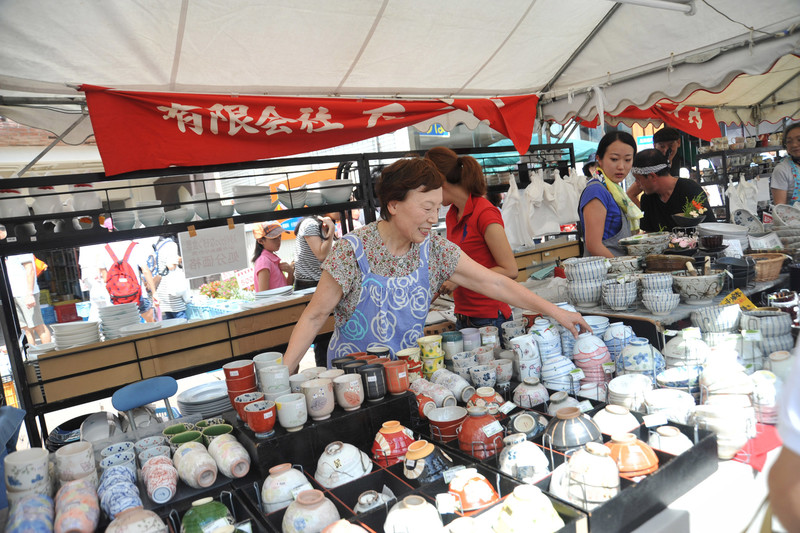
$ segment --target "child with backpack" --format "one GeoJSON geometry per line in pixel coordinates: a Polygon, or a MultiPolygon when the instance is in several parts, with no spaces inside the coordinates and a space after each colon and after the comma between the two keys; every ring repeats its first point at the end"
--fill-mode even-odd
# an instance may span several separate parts
{"type": "Polygon", "coordinates": [[[105,281],[106,289],[114,305],[136,302],[139,307],[139,312],[143,319],[148,322],[154,321],[153,305],[159,305],[154,280],[147,263],[148,254],[144,247],[135,241],[118,241],[104,245],[105,255],[105,266],[101,272],[105,281]],[[153,296],[152,305],[139,281],[142,274],[147,288],[153,296]]]}

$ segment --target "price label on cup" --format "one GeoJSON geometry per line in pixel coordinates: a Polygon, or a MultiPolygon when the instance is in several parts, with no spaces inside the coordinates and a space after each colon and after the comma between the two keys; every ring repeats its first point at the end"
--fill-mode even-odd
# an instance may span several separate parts
{"type": "Polygon", "coordinates": [[[616,369],[615,364],[614,362],[607,362],[602,364],[602,368],[604,373],[614,373],[616,369]]]}
{"type": "Polygon", "coordinates": [[[467,467],[463,465],[457,465],[443,471],[443,479],[446,484],[449,484],[452,479],[457,475],[459,471],[463,470],[467,467]]]}
{"type": "Polygon", "coordinates": [[[758,342],[762,341],[762,336],[759,330],[742,330],[742,336],[744,340],[758,342]]]}
{"type": "Polygon", "coordinates": [[[367,376],[367,382],[377,382],[377,377],[375,376],[367,376]]]}
{"type": "Polygon", "coordinates": [[[503,428],[499,421],[495,421],[482,427],[482,430],[487,437],[491,437],[503,431],[503,428]]]}
{"type": "Polygon", "coordinates": [[[584,413],[589,411],[594,408],[589,400],[584,400],[578,403],[577,407],[580,409],[581,413],[584,413]]]}
{"type": "Polygon", "coordinates": [[[513,402],[509,401],[506,402],[500,406],[498,410],[504,414],[507,414],[517,407],[513,402]]]}
{"type": "Polygon", "coordinates": [[[585,374],[582,369],[578,368],[575,369],[570,371],[568,375],[569,375],[575,380],[585,379],[585,374]]]}
{"type": "Polygon", "coordinates": [[[644,425],[649,428],[654,427],[665,425],[669,422],[665,414],[661,413],[655,413],[653,414],[643,416],[644,425]]]}
{"type": "Polygon", "coordinates": [[[298,494],[306,490],[310,490],[314,488],[308,483],[304,483],[304,484],[294,488],[291,490],[291,494],[293,499],[296,499],[298,494]]]}
{"type": "Polygon", "coordinates": [[[398,378],[401,379],[406,377],[406,372],[399,372],[398,374],[398,378]]]}

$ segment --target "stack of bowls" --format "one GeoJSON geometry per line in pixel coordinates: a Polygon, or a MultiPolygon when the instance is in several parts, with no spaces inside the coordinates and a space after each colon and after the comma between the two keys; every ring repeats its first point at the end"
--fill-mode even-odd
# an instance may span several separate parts
{"type": "Polygon", "coordinates": [[[763,367],[763,354],[760,348],[760,342],[746,337],[740,333],[726,332],[709,332],[703,334],[703,339],[709,348],[707,359],[707,363],[730,362],[736,362],[745,367],[746,373],[750,374],[763,367]]]}
{"type": "Polygon", "coordinates": [[[233,193],[235,198],[235,202],[234,206],[237,213],[242,214],[247,214],[271,211],[275,208],[271,201],[271,195],[269,186],[259,186],[237,185],[233,187],[233,193]]]}
{"type": "Polygon", "coordinates": [[[665,361],[663,355],[654,347],[649,342],[646,338],[638,337],[634,337],[630,342],[622,351],[616,362],[616,369],[617,375],[632,374],[639,374],[645,376],[655,384],[657,374],[665,369],[665,361]]]}
{"type": "Polygon", "coordinates": [[[211,218],[217,218],[222,208],[221,202],[219,201],[220,195],[219,193],[211,192],[203,192],[192,195],[193,205],[194,211],[201,219],[205,220],[211,218]]]}
{"type": "Polygon", "coordinates": [[[738,331],[740,320],[740,308],[738,304],[730,304],[732,305],[703,307],[693,311],[690,315],[690,319],[693,325],[699,328],[704,332],[710,332],[717,333],[738,331]]]}
{"type": "Polygon", "coordinates": [[[774,352],[793,349],[794,344],[791,332],[792,324],[792,316],[788,313],[777,310],[755,310],[743,312],[740,322],[742,329],[759,331],[761,336],[760,347],[764,355],[768,355],[774,352]]]}
{"type": "MultiPolygon", "coordinates": [[[[561,343],[562,355],[570,360],[572,356],[575,339],[572,332],[560,325],[558,327],[561,337],[561,343]]],[[[576,312],[575,308],[567,302],[560,302],[555,304],[557,306],[561,308],[572,312],[576,312]]]]}
{"type": "Polygon", "coordinates": [[[586,307],[592,307],[598,305],[601,297],[602,282],[605,280],[609,265],[605,257],[587,257],[583,258],[569,258],[563,264],[568,281],[568,294],[575,305],[586,307]]]}
{"type": "Polygon", "coordinates": [[[701,365],[705,363],[709,350],[709,346],[702,340],[699,328],[685,328],[665,344],[663,351],[665,360],[666,368],[701,365]]]}
{"type": "Polygon", "coordinates": [[[672,275],[668,273],[652,273],[640,275],[640,278],[643,290],[642,293],[642,301],[646,308],[654,315],[665,315],[670,313],[676,308],[680,301],[680,296],[672,292],[673,282],[672,275]]]}
{"type": "Polygon", "coordinates": [[[123,336],[122,328],[140,323],[140,319],[137,302],[115,305],[109,305],[99,308],[99,314],[103,335],[106,341],[123,336]]]}
{"type": "Polygon", "coordinates": [[[659,232],[655,233],[637,235],[620,240],[620,244],[626,247],[628,254],[632,256],[640,257],[652,254],[661,254],[667,248],[671,235],[667,232],[659,232]]]}
{"type": "Polygon", "coordinates": [[[287,190],[283,189],[277,191],[278,200],[285,209],[296,209],[304,207],[307,193],[307,187],[305,184],[295,189],[287,190]]]}
{"type": "Polygon", "coordinates": [[[592,329],[592,334],[602,339],[606,331],[609,327],[610,322],[608,317],[591,315],[588,315],[583,317],[586,322],[592,329]]]}
{"type": "Polygon", "coordinates": [[[445,368],[444,359],[444,351],[442,348],[442,335],[429,335],[417,338],[421,353],[423,376],[428,380],[433,372],[441,368],[445,368]]]}
{"type": "Polygon", "coordinates": [[[637,281],[627,281],[624,277],[620,280],[608,280],[602,283],[602,297],[605,304],[613,310],[620,311],[627,309],[635,301],[637,294],[637,281]]]}
{"type": "Polygon", "coordinates": [[[580,381],[581,385],[588,383],[604,383],[606,380],[606,374],[603,368],[603,364],[612,361],[607,347],[600,337],[587,332],[580,334],[575,344],[573,352],[573,363],[584,372],[584,376],[580,381]]]}
{"type": "Polygon", "coordinates": [[[689,393],[683,390],[671,389],[654,389],[646,392],[644,396],[646,411],[649,414],[661,413],[665,415],[669,421],[682,424],[686,424],[696,404],[695,398],[689,393]]]}
{"type": "Polygon", "coordinates": [[[178,224],[191,221],[194,218],[195,212],[193,204],[187,206],[181,207],[165,212],[165,217],[170,224],[178,224]]]}
{"type": "Polygon", "coordinates": [[[603,340],[609,351],[612,360],[616,361],[622,351],[630,342],[635,336],[631,327],[626,325],[622,322],[616,322],[609,325],[609,327],[602,336],[603,340]]]}
{"type": "Polygon", "coordinates": [[[255,364],[253,360],[240,360],[227,363],[222,367],[225,375],[227,391],[232,405],[235,405],[235,398],[241,395],[258,391],[256,381],[255,364]]]}
{"type": "Polygon", "coordinates": [[[353,189],[354,183],[352,179],[337,179],[321,181],[316,184],[320,192],[325,203],[330,204],[344,203],[350,200],[353,189]]]}
{"type": "MultiPolygon", "coordinates": [[[[570,391],[571,382],[567,374],[576,368],[575,364],[567,358],[562,356],[548,358],[543,364],[541,374],[543,384],[550,390],[563,391],[570,391]]],[[[573,391],[577,382],[573,381],[573,391]]]]}
{"type": "Polygon", "coordinates": [[[648,377],[638,374],[629,374],[616,377],[608,383],[608,396],[607,400],[609,404],[621,405],[633,411],[642,412],[646,411],[645,404],[645,394],[649,391],[653,389],[653,383],[648,377]]]}

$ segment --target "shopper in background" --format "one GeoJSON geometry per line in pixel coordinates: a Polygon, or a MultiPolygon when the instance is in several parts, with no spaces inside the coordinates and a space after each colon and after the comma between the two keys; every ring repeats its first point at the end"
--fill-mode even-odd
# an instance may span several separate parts
{"type": "Polygon", "coordinates": [[[343,236],[335,245],[322,266],[323,272],[317,290],[293,330],[284,358],[285,364],[294,372],[318,332],[333,311],[335,319],[335,329],[328,353],[328,361],[343,354],[365,351],[372,342],[385,345],[394,353],[401,349],[416,346],[417,339],[422,335],[432,296],[448,278],[458,285],[483,294],[489,294],[506,303],[550,315],[577,336],[578,330],[589,331],[588,326],[580,315],[560,308],[525,289],[510,279],[483,267],[471,259],[454,244],[432,231],[442,203],[442,185],[445,179],[430,160],[414,158],[399,160],[385,168],[375,188],[381,208],[381,219],[343,236]]]}
{"type": "MultiPolygon", "coordinates": [[[[479,264],[512,279],[517,279],[518,269],[514,255],[506,236],[501,212],[484,197],[487,191],[486,181],[480,165],[476,159],[470,156],[459,156],[447,147],[434,147],[425,154],[425,158],[431,160],[445,177],[442,187],[442,204],[451,206],[446,216],[447,239],[459,246],[464,253],[479,264]]],[[[444,282],[440,290],[441,294],[453,294],[458,329],[491,325],[499,327],[512,316],[508,305],[458,285],[449,280],[444,282]]]]}
{"type": "MultiPolygon", "coordinates": [[[[294,275],[295,290],[299,290],[317,286],[322,273],[321,264],[328,256],[336,236],[336,222],[340,217],[340,213],[329,213],[322,217],[313,216],[303,218],[295,227],[296,241],[296,257],[294,275]]],[[[317,336],[314,342],[315,361],[317,366],[327,366],[327,352],[332,333],[326,333],[317,336]]]]}
{"type": "MultiPolygon", "coordinates": [[[[144,278],[144,282],[141,288],[141,293],[138,303],[140,317],[146,322],[151,322],[155,321],[154,307],[159,304],[153,277],[147,263],[147,258],[149,254],[147,250],[148,246],[143,245],[135,241],[117,241],[111,242],[96,249],[98,263],[100,267],[100,275],[106,284],[108,290],[108,273],[115,261],[105,247],[109,246],[119,261],[123,261],[130,244],[134,244],[127,261],[139,279],[144,278]],[[147,290],[153,295],[152,299],[147,297],[147,290]]],[[[112,293],[112,302],[114,301],[112,293]]]]}
{"type": "Polygon", "coordinates": [[[585,177],[590,178],[595,174],[598,165],[596,159],[596,153],[591,153],[586,163],[582,166],[582,171],[585,177]]]}
{"type": "MultiPolygon", "coordinates": [[[[42,344],[51,342],[51,335],[49,329],[44,323],[39,300],[39,289],[36,277],[35,265],[33,253],[6,257],[6,261],[9,283],[12,290],[17,315],[21,328],[27,339],[28,345],[32,346],[36,344],[35,336],[38,335],[42,344]]],[[[1,238],[5,238],[4,231],[0,231],[1,238]]]]}
{"type": "Polygon", "coordinates": [[[706,209],[704,221],[711,223],[716,221],[705,193],[700,185],[690,179],[676,177],[671,174],[667,158],[659,151],[655,149],[647,149],[635,155],[631,171],[644,194],[641,197],[641,204],[644,215],[641,222],[641,229],[648,232],[668,230],[677,225],[672,218],[673,214],[683,213],[685,204],[702,198],[701,204],[706,209]]]}
{"type": "Polygon", "coordinates": [[[256,292],[282,287],[292,284],[294,280],[294,266],[287,263],[282,262],[275,252],[279,251],[281,244],[281,236],[284,230],[278,223],[259,223],[253,228],[253,233],[256,243],[254,254],[252,260],[254,264],[254,280],[256,292]]]}
{"type": "Polygon", "coordinates": [[[176,318],[187,318],[186,309],[186,301],[188,297],[188,284],[181,263],[178,245],[174,238],[170,236],[161,236],[155,246],[157,260],[157,274],[160,279],[157,288],[157,294],[160,306],[162,320],[176,318]]]}
{"type": "Polygon", "coordinates": [[[681,144],[681,134],[677,129],[669,127],[664,127],[653,134],[653,142],[654,148],[666,156],[670,165],[669,170],[671,174],[676,177],[680,177],[680,169],[686,165],[679,151],[681,144]]]}
{"type": "Polygon", "coordinates": [[[598,145],[596,157],[598,165],[597,172],[588,182],[580,197],[579,206],[580,229],[584,240],[584,256],[599,256],[610,257],[626,255],[625,249],[618,241],[638,231],[641,212],[629,198],[621,186],[629,172],[637,149],[635,140],[629,133],[618,131],[605,134],[598,145]]]}
{"type": "Polygon", "coordinates": [[[783,146],[789,154],[774,167],[770,180],[770,186],[774,204],[792,204],[800,199],[800,122],[795,122],[786,127],[783,134],[783,146]]]}
{"type": "Polygon", "coordinates": [[[779,416],[777,428],[782,441],[783,446],[778,457],[770,469],[768,477],[769,498],[773,513],[779,520],[787,532],[800,532],[800,357],[798,357],[796,347],[793,367],[788,379],[783,386],[782,398],[779,402],[779,416]]]}

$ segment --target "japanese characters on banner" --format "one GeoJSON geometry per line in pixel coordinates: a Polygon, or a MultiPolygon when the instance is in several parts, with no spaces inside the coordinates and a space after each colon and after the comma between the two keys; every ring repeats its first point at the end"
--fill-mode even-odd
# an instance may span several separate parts
{"type": "Polygon", "coordinates": [[[245,230],[243,224],[239,224],[232,229],[227,226],[223,226],[197,230],[195,236],[190,236],[189,232],[179,233],[179,241],[185,274],[187,278],[192,278],[248,268],[248,259],[246,253],[245,230]]]}
{"type": "Polygon", "coordinates": [[[395,100],[381,99],[273,97],[269,96],[163,93],[123,91],[88,85],[83,85],[99,152],[108,176],[136,170],[229,163],[292,155],[341,145],[385,134],[457,110],[468,112],[511,140],[519,153],[525,153],[530,143],[539,98],[535,95],[508,96],[492,98],[395,100]]]}
{"type": "MultiPolygon", "coordinates": [[[[647,109],[640,109],[634,106],[629,106],[619,114],[613,115],[606,115],[611,123],[615,117],[621,121],[627,119],[636,120],[659,119],[667,126],[677,129],[695,137],[709,141],[714,138],[722,136],[719,125],[715,117],[713,109],[701,108],[679,104],[663,102],[665,103],[658,103],[647,109]]],[[[594,121],[583,121],[582,124],[587,127],[596,127],[598,120],[596,117],[594,121]]]]}

